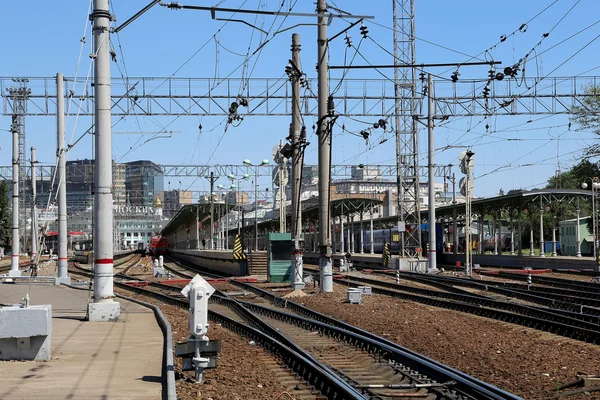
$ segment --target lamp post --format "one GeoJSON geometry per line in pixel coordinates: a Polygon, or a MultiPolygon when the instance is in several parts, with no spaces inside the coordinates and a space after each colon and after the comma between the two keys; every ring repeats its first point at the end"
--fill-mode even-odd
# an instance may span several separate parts
{"type": "MultiPolygon", "coordinates": [[[[240,189],[236,190],[236,205],[238,210],[237,221],[238,235],[242,234],[241,233],[240,221],[241,207],[239,195],[240,193],[240,189]]],[[[227,177],[232,183],[231,188],[236,189],[235,183],[234,185],[233,182],[236,181],[240,181],[244,180],[245,181],[249,180],[249,175],[247,174],[243,174],[242,177],[237,178],[232,174],[227,175],[227,177]]]]}
{"type": "Polygon", "coordinates": [[[245,159],[243,162],[244,165],[248,167],[254,167],[255,171],[254,192],[254,242],[255,240],[254,249],[256,251],[258,251],[258,235],[257,222],[258,214],[257,216],[258,206],[257,191],[258,167],[260,166],[269,165],[269,160],[265,159],[259,164],[252,164],[249,159],[245,159]]]}
{"type": "MultiPolygon", "coordinates": [[[[597,226],[598,222],[598,218],[596,210],[596,199],[600,185],[600,178],[598,177],[587,178],[591,179],[592,187],[591,185],[592,197],[592,213],[593,235],[593,254],[596,261],[595,263],[594,270],[596,273],[600,272],[600,264],[599,253],[597,247],[598,237],[597,239],[598,228],[597,226]]],[[[587,183],[583,182],[581,186],[584,190],[588,187],[587,183]]],[[[576,228],[579,229],[579,227],[576,228]]]]}
{"type": "Polygon", "coordinates": [[[224,190],[227,192],[222,194],[225,196],[225,215],[226,219],[225,228],[225,238],[224,236],[225,244],[225,249],[228,250],[229,232],[229,218],[228,195],[230,191],[231,190],[235,190],[237,186],[232,183],[229,188],[225,188],[223,185],[219,185],[216,187],[220,190],[224,190]]]}

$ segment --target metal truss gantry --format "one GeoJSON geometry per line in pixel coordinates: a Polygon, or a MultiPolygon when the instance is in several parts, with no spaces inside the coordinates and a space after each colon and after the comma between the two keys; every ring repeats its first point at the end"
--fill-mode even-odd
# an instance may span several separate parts
{"type": "MultiPolygon", "coordinates": [[[[236,176],[240,176],[248,172],[248,167],[244,165],[157,165],[139,166],[135,166],[136,175],[145,175],[149,173],[158,173],[166,177],[203,177],[213,172],[215,176],[225,177],[230,174],[236,176]]],[[[332,179],[349,179],[353,172],[357,167],[353,165],[332,165],[332,179]]],[[[391,179],[397,177],[397,167],[394,165],[368,165],[369,168],[377,170],[382,178],[387,178],[391,179]]],[[[56,166],[47,164],[36,164],[37,175],[39,180],[44,181],[52,178],[56,166]]],[[[88,176],[88,174],[93,174],[94,165],[69,165],[69,172],[78,176],[88,176]]],[[[261,165],[256,168],[258,176],[267,177],[273,177],[273,172],[277,165],[261,165]]],[[[452,165],[438,165],[434,167],[435,172],[435,176],[441,178],[451,176],[451,171],[452,165]]],[[[0,166],[0,179],[6,179],[12,174],[12,166],[0,166]]],[[[423,177],[427,176],[427,166],[418,168],[419,176],[423,177]]],[[[30,166],[25,166],[25,173],[30,173],[30,166]]],[[[305,169],[315,168],[318,166],[305,165],[305,169]]]]}
{"type": "MultiPolygon", "coordinates": [[[[134,82],[128,86],[122,78],[112,78],[112,116],[136,115],[141,116],[232,116],[229,109],[232,103],[243,97],[248,103],[248,107],[239,106],[236,110],[239,117],[254,116],[272,116],[289,117],[291,113],[291,92],[287,78],[267,78],[239,79],[130,77],[127,82],[134,82]],[[242,94],[238,89],[244,82],[245,88],[242,94]]],[[[433,80],[437,107],[436,115],[445,115],[452,117],[501,115],[532,115],[569,114],[574,106],[587,107],[580,99],[590,95],[584,92],[583,87],[600,84],[600,76],[578,77],[519,78],[506,78],[501,81],[492,81],[489,86],[490,92],[485,98],[482,92],[488,80],[460,80],[454,83],[449,80],[433,80]]],[[[393,117],[397,100],[403,99],[395,94],[396,86],[392,79],[344,79],[334,97],[337,113],[347,116],[393,117]]],[[[28,80],[28,97],[23,116],[52,116],[56,114],[56,77],[41,78],[18,78],[28,80]]],[[[93,116],[94,102],[92,87],[79,78],[74,86],[72,78],[65,78],[65,92],[71,105],[71,113],[86,116],[93,116]]],[[[14,100],[6,90],[15,84],[12,77],[0,77],[0,85],[3,101],[2,115],[11,116],[15,109],[14,100]]],[[[303,115],[317,116],[317,97],[311,93],[301,98],[303,115]]],[[[421,83],[417,82],[415,117],[423,100],[421,83]]],[[[308,79],[309,85],[316,88],[316,79],[308,79]]],[[[339,81],[332,78],[331,86],[336,87],[339,81]]]]}

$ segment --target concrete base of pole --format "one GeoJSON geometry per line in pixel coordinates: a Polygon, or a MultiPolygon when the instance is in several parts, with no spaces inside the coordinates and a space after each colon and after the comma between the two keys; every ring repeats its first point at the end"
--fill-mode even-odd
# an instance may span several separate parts
{"type": "Polygon", "coordinates": [[[9,270],[8,275],[10,277],[18,277],[22,276],[22,271],[18,270],[9,270]]]}
{"type": "Polygon", "coordinates": [[[332,277],[333,273],[332,265],[332,261],[331,257],[321,256],[319,259],[320,281],[321,292],[333,292],[333,281],[332,277]]]}
{"type": "Polygon", "coordinates": [[[56,277],[55,284],[58,285],[63,284],[67,285],[71,285],[71,277],[67,276],[65,277],[56,277]]]}
{"type": "Polygon", "coordinates": [[[292,254],[292,280],[293,278],[292,286],[294,290],[303,290],[306,286],[303,280],[303,259],[302,254],[292,254]]]}
{"type": "Polygon", "coordinates": [[[66,259],[59,259],[57,263],[57,274],[59,278],[63,278],[67,276],[68,270],[68,260],[66,259]]]}
{"type": "Polygon", "coordinates": [[[120,303],[113,301],[106,301],[108,302],[92,303],[88,303],[88,320],[91,322],[118,322],[120,319],[120,303]]]}

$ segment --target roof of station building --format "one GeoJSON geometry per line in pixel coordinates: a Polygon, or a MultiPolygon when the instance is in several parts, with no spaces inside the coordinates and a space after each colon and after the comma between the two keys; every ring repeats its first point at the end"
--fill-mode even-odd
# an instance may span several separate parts
{"type": "MultiPolygon", "coordinates": [[[[201,204],[194,204],[184,205],[178,212],[165,226],[161,231],[161,235],[167,235],[181,227],[189,224],[197,219],[200,224],[210,219],[210,211],[211,203],[203,203],[201,204]]],[[[228,207],[229,209],[233,208],[233,205],[227,205],[220,203],[214,203],[215,208],[219,204],[220,207],[228,207]]]]}

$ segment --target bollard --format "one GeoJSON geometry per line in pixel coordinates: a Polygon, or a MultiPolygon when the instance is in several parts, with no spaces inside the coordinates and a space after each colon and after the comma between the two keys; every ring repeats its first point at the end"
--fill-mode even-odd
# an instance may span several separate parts
{"type": "Polygon", "coordinates": [[[159,267],[162,268],[164,267],[164,259],[162,255],[160,255],[159,258],[159,267]]]}

